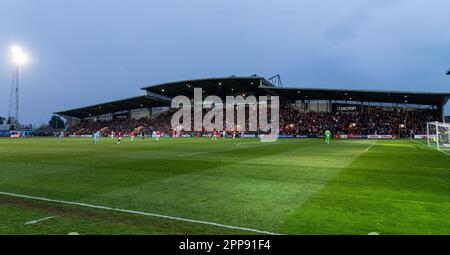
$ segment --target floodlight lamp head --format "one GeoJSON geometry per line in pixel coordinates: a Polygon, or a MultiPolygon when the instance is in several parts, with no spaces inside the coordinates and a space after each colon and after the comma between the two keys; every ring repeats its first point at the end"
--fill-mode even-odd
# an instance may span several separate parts
{"type": "Polygon", "coordinates": [[[18,66],[22,66],[28,62],[28,58],[27,54],[23,51],[23,49],[18,46],[15,45],[10,48],[10,52],[11,60],[14,64],[18,66]]]}

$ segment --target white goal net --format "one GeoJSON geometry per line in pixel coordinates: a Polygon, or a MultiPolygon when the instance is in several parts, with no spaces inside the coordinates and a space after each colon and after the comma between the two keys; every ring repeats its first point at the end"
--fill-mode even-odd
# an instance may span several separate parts
{"type": "Polygon", "coordinates": [[[438,149],[439,150],[450,150],[450,124],[448,123],[434,122],[430,122],[428,123],[427,124],[427,134],[428,146],[434,147],[438,149]]]}

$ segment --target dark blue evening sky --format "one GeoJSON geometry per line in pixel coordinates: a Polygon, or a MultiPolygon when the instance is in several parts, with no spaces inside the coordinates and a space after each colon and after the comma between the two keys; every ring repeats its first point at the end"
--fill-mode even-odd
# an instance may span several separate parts
{"type": "Polygon", "coordinates": [[[21,122],[39,124],[48,120],[52,112],[142,94],[139,88],[145,85],[182,79],[257,74],[268,77],[279,72],[286,86],[376,89],[450,92],[450,76],[443,75],[450,66],[450,0],[344,0],[301,1],[227,0],[168,0],[164,1],[64,0],[1,0],[0,5],[0,116],[7,115],[12,66],[8,58],[9,47],[13,44],[21,45],[30,53],[32,60],[24,69],[21,93],[21,122]]]}

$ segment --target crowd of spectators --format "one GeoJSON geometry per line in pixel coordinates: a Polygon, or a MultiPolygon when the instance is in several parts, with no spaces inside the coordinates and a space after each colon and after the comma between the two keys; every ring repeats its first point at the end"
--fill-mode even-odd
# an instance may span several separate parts
{"type": "Polygon", "coordinates": [[[346,112],[306,112],[300,111],[292,107],[286,107],[280,111],[280,132],[286,134],[322,134],[327,129],[336,134],[370,135],[368,134],[379,135],[397,135],[422,134],[426,132],[426,123],[432,121],[436,121],[440,119],[438,111],[422,109],[412,110],[401,109],[385,111],[381,109],[365,109],[364,111],[346,112]]]}
{"type": "MultiPolygon", "coordinates": [[[[294,135],[321,135],[324,131],[328,129],[334,134],[342,134],[365,135],[371,134],[378,135],[399,135],[422,134],[426,131],[426,122],[439,120],[439,113],[433,110],[417,109],[418,110],[394,109],[388,111],[376,108],[353,112],[322,112],[302,111],[290,106],[280,108],[280,117],[279,121],[281,134],[294,135]]],[[[82,135],[91,134],[99,130],[104,134],[109,134],[112,132],[121,132],[125,134],[129,134],[133,132],[137,134],[150,134],[154,131],[159,131],[164,134],[172,134],[171,119],[173,111],[166,111],[152,118],[130,119],[117,119],[106,121],[83,121],[69,128],[66,133],[70,135],[82,135]]]]}
{"type": "Polygon", "coordinates": [[[142,133],[147,134],[151,134],[152,131],[160,131],[164,133],[170,133],[171,129],[171,124],[170,120],[173,112],[169,111],[160,114],[153,118],[147,118],[145,117],[140,119],[120,118],[112,120],[105,121],[101,120],[95,121],[82,121],[68,128],[66,133],[69,135],[88,135],[92,134],[97,131],[101,131],[102,134],[107,135],[111,134],[113,132],[117,133],[120,132],[124,134],[129,134],[133,132],[137,134],[142,133]]]}

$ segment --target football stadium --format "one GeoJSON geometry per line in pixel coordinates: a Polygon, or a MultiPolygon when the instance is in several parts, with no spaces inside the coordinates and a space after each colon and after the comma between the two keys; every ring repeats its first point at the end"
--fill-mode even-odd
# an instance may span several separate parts
{"type": "MultiPolygon", "coordinates": [[[[329,89],[289,86],[255,75],[247,77],[229,77],[188,80],[145,86],[140,96],[55,112],[68,121],[66,127],[43,138],[31,133],[23,136],[20,130],[5,130],[0,141],[1,176],[0,187],[1,234],[189,234],[291,235],[306,234],[381,234],[450,234],[450,142],[449,125],[445,123],[444,112],[450,93],[329,89]],[[203,97],[215,96],[223,100],[227,97],[279,97],[279,133],[275,142],[261,142],[259,138],[265,132],[225,127],[212,130],[175,129],[170,121],[177,110],[170,104],[175,97],[182,96],[193,99],[195,89],[201,89],[203,97]],[[331,133],[331,141],[326,141],[327,132],[331,133]]],[[[245,127],[250,120],[249,114],[245,114],[245,127]]],[[[206,116],[211,109],[202,109],[202,115],[206,116]]],[[[246,104],[244,113],[249,113],[250,104],[246,104]]]]}
{"type": "Polygon", "coordinates": [[[181,0],[155,1],[136,0],[120,1],[96,0],[59,1],[1,0],[0,12],[0,244],[18,253],[34,254],[39,252],[76,253],[97,252],[193,255],[238,255],[301,254],[306,251],[340,253],[390,252],[423,249],[425,254],[434,249],[447,250],[450,242],[450,64],[450,1],[352,0],[339,1],[181,0]]]}

